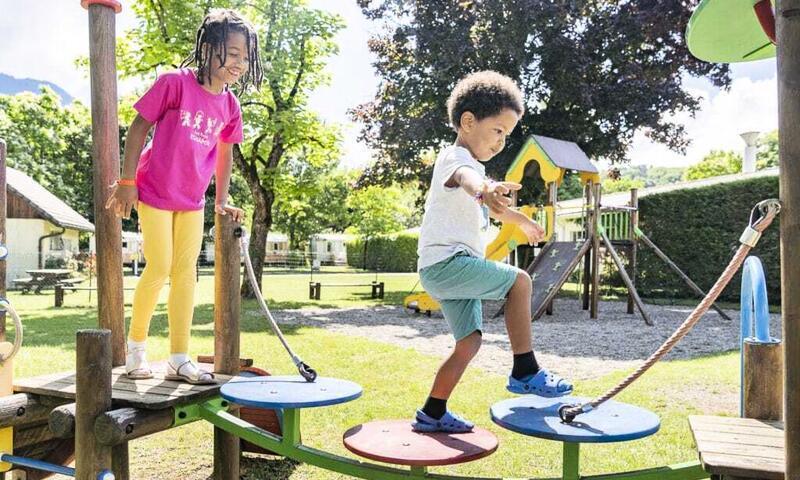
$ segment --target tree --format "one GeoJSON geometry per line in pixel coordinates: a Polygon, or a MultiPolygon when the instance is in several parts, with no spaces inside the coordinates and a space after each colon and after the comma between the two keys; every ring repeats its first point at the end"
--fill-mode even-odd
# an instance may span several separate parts
{"type": "Polygon", "coordinates": [[[94,221],[92,176],[91,139],[91,126],[89,110],[77,101],[65,107],[61,105],[59,96],[50,87],[43,87],[40,94],[22,93],[12,96],[0,95],[0,137],[7,142],[8,165],[24,172],[89,220],[94,221]]]}
{"type": "Polygon", "coordinates": [[[779,165],[778,144],[778,131],[774,130],[761,136],[758,141],[757,166],[757,170],[774,167],[779,165]]]}
{"type": "Polygon", "coordinates": [[[349,230],[353,233],[361,236],[364,241],[363,264],[367,266],[367,253],[369,241],[377,236],[396,232],[408,227],[412,226],[415,210],[414,206],[416,201],[414,188],[405,188],[395,185],[387,187],[376,185],[371,185],[355,191],[348,198],[347,203],[354,216],[358,220],[349,230]]]}
{"type": "Polygon", "coordinates": [[[621,177],[621,178],[614,180],[609,179],[602,182],[602,193],[611,193],[629,191],[634,188],[639,189],[643,188],[645,186],[645,182],[641,179],[636,179],[625,177],[621,177]]]}
{"type": "Polygon", "coordinates": [[[416,200],[415,189],[396,185],[385,187],[375,185],[362,188],[351,193],[347,200],[347,204],[354,218],[359,219],[351,226],[350,231],[367,239],[380,235],[393,233],[409,227],[414,223],[415,213],[414,205],[416,200]]]}
{"type": "MultiPolygon", "coordinates": [[[[256,0],[249,2],[224,0],[213,2],[213,6],[235,8],[244,14],[259,31],[261,56],[265,66],[263,83],[260,91],[236,92],[241,102],[245,127],[245,141],[234,149],[234,159],[237,171],[249,188],[253,205],[250,253],[257,278],[260,284],[267,237],[273,223],[273,208],[278,194],[277,185],[281,164],[304,149],[306,159],[322,156],[335,159],[338,155],[338,133],[335,128],[324,124],[308,108],[308,95],[328,79],[324,69],[324,59],[337,51],[333,38],[342,27],[341,18],[323,11],[308,8],[302,0],[256,0]]],[[[196,29],[205,14],[212,6],[212,2],[185,2],[177,0],[164,0],[157,2],[135,2],[131,5],[141,22],[120,43],[120,69],[126,76],[147,76],[152,79],[156,68],[176,68],[193,48],[196,29]]],[[[253,296],[250,285],[245,282],[242,287],[243,296],[253,296]]]]}
{"type": "Polygon", "coordinates": [[[690,55],[682,37],[696,0],[579,1],[525,0],[441,1],[357,0],[365,15],[379,24],[382,31],[370,40],[370,49],[378,56],[374,65],[382,81],[375,99],[354,109],[352,116],[364,124],[361,137],[382,155],[380,161],[365,173],[364,182],[389,184],[396,180],[428,178],[431,169],[418,160],[422,151],[453,141],[453,133],[447,124],[445,101],[456,81],[470,72],[490,68],[516,79],[527,100],[527,111],[499,157],[488,165],[489,174],[500,178],[529,134],[535,133],[577,142],[591,157],[622,161],[636,131],[643,128],[651,138],[681,152],[688,144],[683,126],[670,120],[670,116],[681,111],[695,112],[699,101],[682,88],[683,75],[707,76],[715,86],[727,86],[730,82],[728,65],[701,62],[690,55]]]}
{"type": "Polygon", "coordinates": [[[352,223],[352,216],[347,206],[346,202],[351,186],[355,182],[354,174],[334,169],[332,162],[322,166],[314,166],[302,161],[290,160],[283,165],[278,187],[279,193],[274,210],[274,227],[288,235],[291,249],[303,249],[311,235],[326,231],[342,232],[352,223]]]}
{"type": "Polygon", "coordinates": [[[687,168],[684,174],[684,180],[695,180],[741,172],[742,166],[742,156],[732,151],[724,151],[712,150],[709,154],[704,157],[700,162],[687,168]]]}

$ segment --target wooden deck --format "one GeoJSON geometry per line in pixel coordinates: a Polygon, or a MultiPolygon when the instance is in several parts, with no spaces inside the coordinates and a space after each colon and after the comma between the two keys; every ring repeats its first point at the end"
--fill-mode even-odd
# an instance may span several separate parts
{"type": "Polygon", "coordinates": [[[704,416],[690,416],[689,421],[703,467],[709,473],[725,477],[784,480],[784,434],[782,422],[730,417],[704,416]]]}
{"type": "MultiPolygon", "coordinates": [[[[228,375],[215,374],[218,383],[214,385],[194,385],[164,379],[164,364],[155,363],[151,364],[155,378],[146,380],[130,380],[124,374],[124,367],[114,368],[112,374],[112,403],[114,408],[129,407],[156,410],[195,402],[218,395],[220,386],[232,378],[228,375]]],[[[75,399],[75,372],[63,372],[55,374],[19,379],[14,382],[14,391],[70,399],[75,399]]],[[[201,367],[209,371],[213,370],[213,365],[201,364],[201,367]]]]}

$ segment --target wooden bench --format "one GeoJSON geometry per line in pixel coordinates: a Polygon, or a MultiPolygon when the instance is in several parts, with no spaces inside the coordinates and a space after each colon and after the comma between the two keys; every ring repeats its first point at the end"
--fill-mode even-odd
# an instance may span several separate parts
{"type": "Polygon", "coordinates": [[[35,286],[33,282],[33,278],[27,277],[14,279],[12,281],[15,286],[20,288],[23,294],[30,292],[33,287],[35,286]]]}
{"type": "MultiPolygon", "coordinates": [[[[325,287],[371,287],[371,299],[384,299],[384,282],[373,282],[369,283],[352,283],[330,284],[324,284],[325,287]]],[[[324,285],[319,282],[309,282],[309,299],[315,300],[319,300],[321,296],[321,287],[324,285]]]]}
{"type": "Polygon", "coordinates": [[[702,416],[689,416],[689,422],[703,468],[716,480],[770,479],[779,480],[785,479],[784,470],[785,455],[784,450],[784,430],[782,422],[730,417],[702,416]]]}

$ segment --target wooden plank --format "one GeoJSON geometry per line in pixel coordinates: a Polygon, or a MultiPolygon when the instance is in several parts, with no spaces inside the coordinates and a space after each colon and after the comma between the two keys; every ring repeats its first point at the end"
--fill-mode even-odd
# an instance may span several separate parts
{"type": "Polygon", "coordinates": [[[779,420],[763,420],[755,418],[727,417],[712,415],[689,415],[689,425],[717,425],[721,424],[726,425],[737,425],[759,427],[764,427],[777,428],[783,431],[783,422],[779,420]]]}
{"type": "Polygon", "coordinates": [[[748,445],[765,446],[783,448],[784,443],[783,436],[759,436],[737,433],[708,432],[702,431],[695,431],[694,436],[696,443],[705,445],[706,442],[728,442],[743,445],[748,445]]]}
{"type": "Polygon", "coordinates": [[[783,438],[783,430],[764,428],[756,428],[743,426],[729,425],[720,425],[713,428],[698,428],[694,431],[700,432],[723,433],[766,437],[783,438]]]}
{"type": "Polygon", "coordinates": [[[763,420],[748,418],[713,416],[689,416],[689,423],[692,428],[702,428],[708,430],[720,425],[733,425],[748,428],[764,428],[783,431],[783,421],[763,420]]]}
{"type": "Polygon", "coordinates": [[[778,480],[784,480],[784,466],[783,461],[772,459],[755,459],[731,455],[715,453],[701,455],[701,462],[705,470],[716,475],[731,475],[739,477],[778,480]]]}
{"type": "Polygon", "coordinates": [[[716,453],[753,459],[760,459],[764,458],[780,460],[784,460],[784,453],[782,444],[780,447],[768,446],[744,445],[732,442],[722,441],[704,441],[698,443],[698,449],[701,455],[713,454],[716,453]]]}

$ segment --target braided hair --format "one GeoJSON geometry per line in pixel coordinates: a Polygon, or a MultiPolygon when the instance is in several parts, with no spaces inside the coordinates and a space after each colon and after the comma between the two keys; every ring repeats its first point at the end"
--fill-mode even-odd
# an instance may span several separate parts
{"type": "Polygon", "coordinates": [[[197,32],[194,51],[184,61],[180,67],[186,67],[192,64],[197,66],[197,77],[200,84],[205,84],[213,55],[218,54],[221,65],[225,64],[227,53],[226,41],[230,33],[235,32],[241,33],[245,36],[248,59],[248,69],[241,77],[239,81],[245,89],[249,83],[258,89],[263,77],[263,73],[259,53],[258,38],[254,27],[236,12],[229,9],[212,9],[206,16],[197,32]]]}

